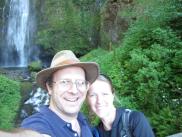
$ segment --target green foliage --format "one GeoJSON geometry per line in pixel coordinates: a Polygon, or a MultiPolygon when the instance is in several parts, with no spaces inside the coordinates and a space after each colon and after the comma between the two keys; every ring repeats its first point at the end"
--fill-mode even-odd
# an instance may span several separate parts
{"type": "Polygon", "coordinates": [[[182,68],[182,62],[179,61],[182,60],[182,49],[179,49],[175,54],[175,56],[173,60],[173,67],[177,69],[178,69],[182,68]]]}
{"type": "Polygon", "coordinates": [[[182,67],[181,63],[182,57],[182,44],[181,40],[175,32],[168,26],[170,21],[177,13],[175,0],[160,1],[150,0],[152,1],[136,0],[136,7],[132,11],[131,15],[136,17],[138,20],[131,25],[122,42],[120,47],[111,52],[95,58],[88,60],[93,60],[99,63],[102,72],[108,75],[112,80],[118,100],[120,101],[121,105],[143,111],[147,117],[151,120],[151,123],[155,130],[157,136],[162,137],[182,131],[182,112],[181,108],[182,84],[182,67]]]}
{"type": "MultiPolygon", "coordinates": [[[[162,113],[161,108],[165,108],[169,105],[170,110],[173,115],[177,116],[177,115],[174,111],[181,112],[180,106],[181,100],[181,91],[182,87],[181,64],[180,66],[181,59],[181,55],[182,43],[170,29],[154,28],[156,29],[146,29],[142,33],[142,30],[135,31],[135,33],[128,32],[122,46],[114,51],[104,55],[99,53],[95,51],[98,55],[94,56],[93,60],[99,63],[102,72],[110,76],[111,79],[116,90],[116,95],[122,106],[131,108],[135,108],[144,112],[147,116],[151,118],[151,123],[153,124],[154,128],[158,129],[159,124],[165,125],[162,120],[155,124],[153,120],[154,114],[162,113]],[[177,110],[174,108],[178,108],[177,110]]],[[[178,113],[178,118],[173,117],[173,121],[169,121],[174,124],[174,128],[171,128],[171,126],[167,126],[162,130],[166,130],[165,131],[157,130],[157,135],[162,137],[166,131],[166,135],[168,135],[172,133],[179,132],[181,129],[178,119],[182,119],[178,113]]],[[[165,114],[164,117],[165,120],[165,114]]]]}
{"type": "Polygon", "coordinates": [[[163,137],[169,135],[171,135],[175,133],[178,133],[181,128],[181,125],[179,121],[180,121],[182,117],[180,116],[181,114],[181,110],[180,112],[176,112],[176,109],[171,110],[171,108],[169,107],[165,107],[167,108],[162,108],[159,113],[154,113],[151,120],[153,121],[153,125],[158,128],[156,128],[157,133],[156,131],[156,136],[160,136],[163,137]],[[176,120],[177,118],[178,120],[178,121],[176,120]],[[177,128],[178,126],[178,130],[177,128]]]}
{"type": "Polygon", "coordinates": [[[60,50],[67,49],[69,49],[73,51],[78,55],[83,55],[89,51],[90,51],[93,45],[91,41],[92,41],[92,27],[95,26],[94,16],[92,14],[92,8],[94,1],[86,1],[88,2],[81,1],[79,4],[78,1],[71,0],[63,1],[54,0],[52,1],[45,1],[44,4],[44,15],[42,21],[43,19],[44,24],[40,24],[38,34],[37,43],[46,51],[47,51],[52,54],[60,50]]]}
{"type": "Polygon", "coordinates": [[[109,54],[109,52],[103,49],[99,48],[94,50],[93,50],[87,54],[81,57],[80,60],[83,61],[93,61],[97,62],[100,60],[98,58],[102,56],[107,55],[108,52],[109,54]]]}
{"type": "Polygon", "coordinates": [[[14,125],[13,120],[15,119],[17,112],[19,108],[20,98],[21,100],[20,93],[20,87],[19,83],[11,80],[1,75],[0,78],[0,128],[7,129],[9,129],[13,127],[14,125]]]}
{"type": "Polygon", "coordinates": [[[142,25],[148,25],[153,26],[166,25],[169,20],[174,16],[177,14],[176,4],[176,0],[138,0],[134,1],[134,6],[132,14],[129,16],[135,17],[137,18],[137,22],[138,22],[142,25]]]}
{"type": "MultiPolygon", "coordinates": [[[[137,104],[137,108],[142,111],[150,117],[153,117],[152,113],[156,113],[157,116],[162,111],[161,108],[166,108],[168,105],[172,114],[172,110],[177,106],[179,107],[181,92],[182,79],[181,74],[181,65],[180,65],[182,45],[181,40],[169,29],[163,29],[158,27],[151,29],[146,28],[142,30],[136,27],[135,29],[130,29],[124,40],[122,47],[118,49],[116,57],[119,62],[121,62],[121,70],[122,74],[121,81],[121,89],[124,95],[131,95],[131,100],[137,104]]],[[[173,119],[173,123],[175,127],[173,128],[166,126],[165,131],[157,130],[157,132],[158,135],[162,137],[164,132],[166,136],[170,133],[174,133],[181,130],[175,123],[179,120],[174,118],[173,119]]],[[[159,124],[165,125],[165,123],[161,123],[164,121],[160,121],[159,124]]],[[[158,127],[154,124],[154,125],[158,130],[158,127]]],[[[179,111],[178,109],[174,111],[179,111]]],[[[152,123],[155,121],[151,121],[152,123]]]]}

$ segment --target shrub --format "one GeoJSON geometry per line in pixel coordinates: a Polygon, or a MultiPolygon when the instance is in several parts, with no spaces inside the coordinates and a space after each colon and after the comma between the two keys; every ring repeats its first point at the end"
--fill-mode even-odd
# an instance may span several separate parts
{"type": "Polygon", "coordinates": [[[14,127],[14,120],[17,114],[18,109],[19,109],[21,97],[20,94],[20,86],[18,82],[13,81],[9,79],[4,76],[0,75],[0,128],[6,129],[10,129],[10,128],[14,127]]]}

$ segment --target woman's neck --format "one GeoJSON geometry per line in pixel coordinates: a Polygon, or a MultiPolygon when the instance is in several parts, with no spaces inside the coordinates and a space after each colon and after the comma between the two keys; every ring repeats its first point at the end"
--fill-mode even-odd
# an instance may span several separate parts
{"type": "Polygon", "coordinates": [[[110,112],[107,117],[102,118],[101,120],[103,124],[104,129],[107,131],[111,130],[113,122],[114,122],[116,115],[116,109],[114,106],[110,111],[110,112]]]}

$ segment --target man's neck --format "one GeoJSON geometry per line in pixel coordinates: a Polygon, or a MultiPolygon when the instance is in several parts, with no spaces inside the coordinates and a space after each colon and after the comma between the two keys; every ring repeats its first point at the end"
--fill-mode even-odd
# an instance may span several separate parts
{"type": "Polygon", "coordinates": [[[71,123],[72,121],[77,120],[77,118],[78,114],[74,114],[74,115],[63,113],[53,107],[49,106],[49,109],[55,113],[57,115],[63,120],[66,122],[71,123]]]}
{"type": "Polygon", "coordinates": [[[77,132],[80,137],[80,135],[81,129],[79,123],[77,119],[72,121],[71,120],[72,129],[77,132]]]}
{"type": "Polygon", "coordinates": [[[55,113],[57,115],[63,120],[66,122],[71,124],[72,126],[72,130],[73,130],[78,133],[79,137],[80,136],[81,130],[79,123],[77,119],[78,114],[74,114],[74,115],[63,113],[60,111],[56,109],[54,108],[56,107],[53,107],[49,106],[49,109],[55,113]]]}

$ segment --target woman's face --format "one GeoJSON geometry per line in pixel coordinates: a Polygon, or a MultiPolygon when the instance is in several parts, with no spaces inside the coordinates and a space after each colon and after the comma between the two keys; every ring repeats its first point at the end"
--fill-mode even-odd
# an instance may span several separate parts
{"type": "Polygon", "coordinates": [[[91,109],[98,117],[103,118],[109,115],[111,110],[114,108],[113,102],[114,98],[114,96],[112,92],[111,87],[107,82],[99,80],[96,80],[91,86],[88,92],[87,97],[87,101],[91,109]]]}

